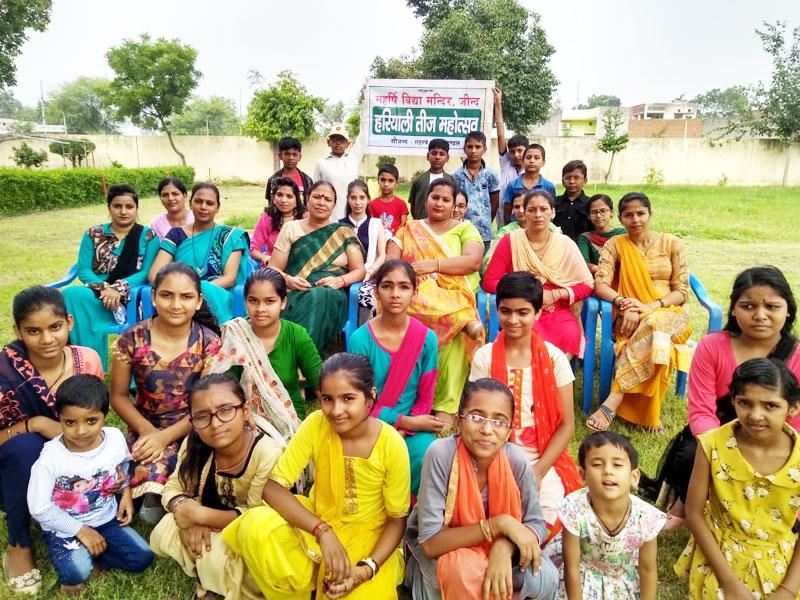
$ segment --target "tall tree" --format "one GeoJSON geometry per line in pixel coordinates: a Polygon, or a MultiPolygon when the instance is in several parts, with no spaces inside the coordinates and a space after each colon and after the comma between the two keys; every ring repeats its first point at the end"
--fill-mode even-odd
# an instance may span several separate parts
{"type": "Polygon", "coordinates": [[[22,45],[28,38],[25,30],[32,29],[38,31],[44,31],[49,22],[52,0],[4,0],[0,5],[0,88],[14,86],[16,82],[16,72],[14,60],[20,53],[22,45]]]}
{"type": "Polygon", "coordinates": [[[604,132],[603,136],[598,142],[598,149],[605,153],[611,153],[609,165],[604,177],[604,182],[607,183],[613,166],[615,155],[625,149],[629,142],[629,135],[626,133],[619,134],[618,130],[624,121],[624,116],[622,111],[618,108],[605,111],[602,117],[604,132]]]}
{"type": "Polygon", "coordinates": [[[578,105],[578,109],[589,109],[599,107],[621,107],[621,101],[619,97],[612,95],[600,94],[598,95],[592,95],[587,99],[587,103],[578,105]]]}
{"type": "Polygon", "coordinates": [[[117,117],[121,119],[129,118],[134,124],[151,129],[158,129],[165,132],[173,149],[180,159],[182,164],[186,165],[185,155],[176,147],[171,130],[171,123],[174,116],[184,111],[192,91],[197,85],[201,72],[195,68],[196,50],[190,46],[181,44],[178,40],[167,40],[162,37],[152,42],[148,35],[142,35],[140,41],[126,40],[120,46],[111,48],[106,54],[109,64],[116,74],[110,84],[106,101],[116,109],[117,117]]]}
{"type": "Polygon", "coordinates": [[[317,117],[325,108],[324,100],[311,95],[290,70],[285,70],[278,73],[276,81],[268,87],[256,92],[249,106],[246,121],[243,128],[245,133],[261,141],[271,142],[273,146],[273,153],[276,169],[278,164],[277,141],[283,136],[291,136],[301,140],[310,139],[316,135],[315,124],[317,117]]]}
{"type": "Polygon", "coordinates": [[[743,86],[732,86],[725,89],[715,88],[692,98],[690,102],[698,104],[698,112],[702,117],[723,118],[741,117],[751,112],[747,89],[743,86]]]}
{"type": "Polygon", "coordinates": [[[550,112],[554,92],[558,82],[548,63],[555,49],[548,43],[538,14],[526,9],[516,0],[408,0],[409,4],[425,21],[426,29],[421,42],[421,52],[418,58],[375,59],[372,66],[373,76],[388,76],[405,72],[417,77],[448,79],[494,79],[503,90],[507,103],[504,112],[508,127],[523,133],[533,125],[546,119],[550,112]]]}
{"type": "Polygon", "coordinates": [[[64,84],[51,94],[45,108],[46,119],[48,123],[60,123],[65,119],[68,133],[117,133],[117,125],[112,111],[103,103],[108,91],[109,81],[101,78],[80,77],[73,81],[64,84]]]}
{"type": "Polygon", "coordinates": [[[37,108],[24,106],[13,94],[10,90],[0,89],[0,117],[14,119],[21,121],[34,121],[38,119],[39,112],[37,108]]]}
{"type": "Polygon", "coordinates": [[[193,97],[188,103],[186,108],[183,112],[172,119],[172,131],[177,134],[194,135],[238,135],[240,131],[240,124],[234,102],[230,99],[219,96],[212,96],[207,98],[193,97]]]}

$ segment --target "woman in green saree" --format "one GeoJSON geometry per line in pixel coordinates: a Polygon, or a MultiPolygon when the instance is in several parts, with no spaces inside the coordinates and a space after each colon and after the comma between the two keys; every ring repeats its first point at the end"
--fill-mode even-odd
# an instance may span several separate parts
{"type": "Polygon", "coordinates": [[[287,222],[283,227],[274,246],[269,265],[283,274],[289,289],[288,302],[282,317],[305,327],[320,352],[330,343],[341,330],[347,319],[348,287],[352,284],[363,280],[365,275],[364,250],[351,227],[330,220],[336,201],[336,192],[332,184],[326,181],[316,181],[308,191],[308,216],[303,219],[287,222]]]}
{"type": "Polygon", "coordinates": [[[173,260],[187,264],[195,269],[201,277],[202,294],[220,324],[233,318],[232,305],[232,293],[235,285],[243,283],[247,276],[245,255],[249,250],[249,240],[246,232],[241,229],[215,223],[215,218],[220,208],[220,197],[218,188],[210,182],[202,182],[194,185],[191,193],[190,206],[195,219],[193,223],[171,229],[162,241],[159,252],[152,264],[149,275],[151,284],[160,269],[173,260]]]}

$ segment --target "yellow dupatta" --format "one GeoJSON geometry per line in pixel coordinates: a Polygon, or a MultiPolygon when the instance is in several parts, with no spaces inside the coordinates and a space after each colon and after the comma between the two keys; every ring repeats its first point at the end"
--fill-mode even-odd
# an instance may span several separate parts
{"type": "MultiPolygon", "coordinates": [[[[615,346],[617,364],[612,391],[624,393],[623,401],[616,413],[626,420],[647,427],[656,427],[660,425],[660,404],[666,392],[670,377],[677,360],[677,351],[674,345],[684,343],[692,333],[687,313],[680,306],[670,306],[657,309],[642,315],[636,330],[629,338],[618,337],[615,346]]],[[[656,302],[659,297],[642,255],[626,234],[617,237],[620,263],[618,292],[623,296],[635,298],[644,303],[656,302]]]]}

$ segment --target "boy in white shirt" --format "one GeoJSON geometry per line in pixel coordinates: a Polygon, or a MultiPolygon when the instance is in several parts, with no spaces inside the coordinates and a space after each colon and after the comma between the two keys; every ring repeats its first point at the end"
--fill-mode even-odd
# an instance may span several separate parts
{"type": "Polygon", "coordinates": [[[132,520],[134,511],[128,476],[130,456],[124,436],[117,428],[103,427],[109,408],[109,392],[103,381],[95,376],[83,374],[70,377],[59,387],[54,408],[62,426],[62,433],[44,445],[41,455],[32,468],[27,497],[30,515],[40,523],[50,559],[58,576],[62,593],[79,594],[93,570],[95,557],[102,568],[137,572],[144,571],[153,560],[153,554],[145,540],[135,531],[127,526],[132,520]],[[115,494],[121,494],[119,505],[115,494]]]}

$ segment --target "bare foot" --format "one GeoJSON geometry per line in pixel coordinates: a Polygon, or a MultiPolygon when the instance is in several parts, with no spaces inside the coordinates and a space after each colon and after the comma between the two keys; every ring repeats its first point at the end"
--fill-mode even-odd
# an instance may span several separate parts
{"type": "Polygon", "coordinates": [[[71,596],[76,596],[81,594],[85,587],[85,584],[80,584],[76,585],[60,585],[60,593],[71,596]]]}

